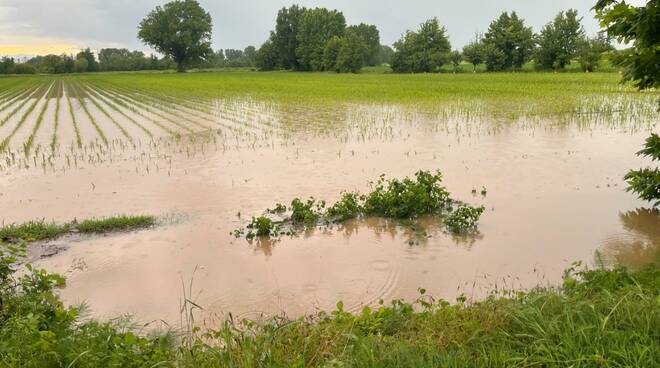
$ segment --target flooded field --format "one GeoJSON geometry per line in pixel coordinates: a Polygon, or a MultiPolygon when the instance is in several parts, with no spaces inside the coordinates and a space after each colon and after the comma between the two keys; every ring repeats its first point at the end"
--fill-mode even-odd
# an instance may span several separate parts
{"type": "Polygon", "coordinates": [[[624,190],[623,174],[648,163],[635,155],[649,132],[660,128],[655,102],[658,94],[587,94],[575,97],[575,107],[552,114],[532,113],[519,108],[508,116],[487,101],[459,99],[438,105],[355,101],[324,105],[278,101],[260,96],[212,96],[124,86],[80,78],[49,79],[6,82],[0,89],[0,220],[10,224],[41,218],[58,222],[120,214],[147,214],[160,217],[162,224],[153,229],[102,237],[70,236],[46,244],[55,252],[34,252],[38,265],[67,277],[67,287],[60,291],[66,303],[86,302],[97,317],[133,314],[139,321],[162,320],[178,324],[183,293],[202,306],[208,323],[228,312],[243,316],[283,313],[297,315],[332,308],[339,299],[352,310],[394,298],[414,299],[421,287],[433,295],[451,300],[461,294],[478,299],[491,289],[530,288],[540,284],[556,284],[565,268],[575,261],[597,264],[615,262],[634,267],[657,261],[660,253],[660,213],[624,190]],[[273,241],[236,239],[231,232],[276,203],[309,196],[334,202],[346,190],[365,191],[379,175],[402,178],[421,170],[441,170],[446,187],[455,197],[486,208],[474,237],[456,237],[442,231],[436,218],[422,218],[412,223],[376,218],[361,219],[273,241]]]}

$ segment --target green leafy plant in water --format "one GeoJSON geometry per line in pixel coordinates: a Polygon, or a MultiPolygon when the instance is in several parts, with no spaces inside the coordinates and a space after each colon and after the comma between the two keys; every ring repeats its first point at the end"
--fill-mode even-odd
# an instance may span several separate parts
{"type": "Polygon", "coordinates": [[[312,196],[306,201],[304,202],[298,198],[293,199],[290,206],[291,212],[290,220],[295,224],[303,224],[308,226],[313,225],[324,215],[325,201],[316,201],[312,196]]]}
{"type": "Polygon", "coordinates": [[[467,205],[460,205],[453,211],[444,217],[442,221],[450,233],[455,234],[465,234],[476,230],[478,221],[485,208],[482,206],[478,207],[474,207],[467,205]]]}
{"type": "Polygon", "coordinates": [[[246,236],[250,239],[256,236],[262,237],[273,236],[277,235],[277,227],[273,221],[269,218],[264,216],[258,217],[253,217],[251,222],[246,226],[250,230],[246,236]]]}
{"type": "MultiPolygon", "coordinates": [[[[648,201],[655,201],[654,206],[660,206],[660,169],[656,168],[645,168],[638,170],[631,170],[624,176],[624,180],[628,183],[627,191],[631,191],[637,194],[642,199],[648,201]]],[[[650,157],[652,161],[660,160],[660,136],[654,133],[646,140],[644,148],[637,153],[638,156],[650,157]]]]}
{"type": "Polygon", "coordinates": [[[440,212],[452,202],[448,191],[441,185],[442,175],[439,171],[434,174],[428,171],[418,171],[415,175],[415,180],[408,178],[401,180],[393,179],[386,181],[383,174],[374,185],[373,191],[366,196],[364,207],[365,214],[394,218],[412,218],[426,214],[435,214],[440,212]]]}
{"type": "MultiPolygon", "coordinates": [[[[275,231],[263,230],[260,235],[255,230],[261,225],[266,229],[270,219],[262,216],[259,225],[257,220],[253,219],[246,229],[237,229],[231,233],[236,237],[240,237],[244,235],[249,239],[259,236],[276,236],[282,234],[294,234],[296,229],[300,227],[310,228],[317,225],[322,221],[326,224],[333,222],[343,222],[350,219],[368,216],[377,216],[402,220],[415,219],[423,215],[446,215],[452,213],[454,205],[458,203],[451,198],[449,193],[442,184],[442,176],[440,172],[418,171],[413,178],[406,178],[402,180],[392,179],[386,180],[382,174],[378,181],[372,184],[372,191],[367,194],[363,194],[356,192],[343,192],[340,200],[326,208],[326,201],[318,201],[312,197],[305,201],[295,197],[288,209],[291,215],[282,222],[289,225],[287,232],[279,232],[279,225],[275,231]]],[[[451,226],[451,233],[465,233],[474,228],[484,208],[474,208],[464,205],[460,205],[459,212],[452,217],[448,216],[446,226],[451,226]]],[[[277,204],[274,209],[265,210],[267,214],[283,214],[288,208],[281,204],[277,204]]],[[[424,231],[423,236],[428,236],[424,231]]]]}
{"type": "Polygon", "coordinates": [[[354,218],[358,217],[364,212],[364,205],[363,205],[365,197],[357,192],[344,192],[340,200],[327,209],[326,215],[336,221],[342,222],[354,218]]]}
{"type": "Polygon", "coordinates": [[[277,203],[274,207],[275,208],[269,209],[268,208],[267,213],[274,214],[281,214],[286,212],[287,210],[287,206],[281,203],[277,203]]]}

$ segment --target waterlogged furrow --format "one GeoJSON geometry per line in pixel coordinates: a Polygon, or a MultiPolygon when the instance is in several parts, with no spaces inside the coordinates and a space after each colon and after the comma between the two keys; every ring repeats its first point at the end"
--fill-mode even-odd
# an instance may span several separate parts
{"type": "Polygon", "coordinates": [[[127,130],[113,117],[88,93],[87,94],[87,89],[83,86],[76,82],[76,88],[80,88],[80,90],[84,92],[88,96],[88,100],[91,101],[94,106],[114,124],[121,132],[126,139],[133,143],[133,139],[127,130]]]}
{"type": "Polygon", "coordinates": [[[148,106],[139,101],[130,98],[116,92],[112,90],[106,89],[104,91],[108,94],[123,101],[128,104],[148,113],[156,116],[192,134],[198,133],[188,126],[181,123],[164,115],[148,106]]]}
{"type": "Polygon", "coordinates": [[[22,85],[24,84],[20,84],[18,85],[14,85],[8,88],[1,93],[0,94],[0,106],[2,105],[9,99],[16,94],[26,89],[27,88],[22,85]]]}
{"type": "Polygon", "coordinates": [[[17,98],[6,105],[2,108],[0,110],[1,111],[11,106],[18,101],[22,101],[12,110],[3,118],[0,121],[0,126],[2,126],[27,104],[30,100],[32,98],[43,88],[44,84],[34,86],[18,96],[17,98]]]}
{"type": "Polygon", "coordinates": [[[184,121],[196,125],[206,131],[212,130],[212,127],[180,114],[174,109],[161,102],[155,101],[151,99],[147,99],[115,89],[111,91],[128,99],[135,101],[144,106],[146,105],[152,109],[153,113],[162,118],[167,119],[172,122],[178,120],[184,121]],[[172,116],[170,118],[162,114],[164,114],[172,116]],[[153,111],[154,108],[157,111],[153,111]]]}
{"type": "MultiPolygon", "coordinates": [[[[45,95],[44,102],[41,108],[38,116],[32,129],[31,133],[26,141],[23,145],[25,155],[29,154],[34,142],[35,137],[41,126],[44,119],[45,113],[50,103],[51,98],[48,93],[45,95]]],[[[56,88],[56,81],[51,88],[56,88]]]]}
{"type": "Polygon", "coordinates": [[[134,119],[124,113],[115,105],[104,98],[88,85],[83,85],[86,91],[92,100],[96,105],[105,115],[114,120],[114,117],[111,117],[109,113],[100,105],[102,104],[106,106],[115,112],[122,116],[136,127],[140,129],[144,133],[151,138],[153,136],[152,132],[143,125],[138,122],[134,119]]]}
{"type": "MultiPolygon", "coordinates": [[[[4,151],[7,147],[13,137],[24,124],[28,117],[34,110],[41,99],[46,93],[49,88],[50,90],[50,85],[44,85],[32,96],[35,97],[34,101],[24,112],[20,119],[11,131],[0,143],[0,151],[4,151]]],[[[27,99],[26,102],[31,100],[27,99]]]]}
{"type": "Polygon", "coordinates": [[[175,137],[179,137],[180,133],[174,131],[170,128],[164,125],[155,119],[152,119],[135,106],[130,105],[118,98],[95,86],[88,85],[90,92],[94,93],[109,107],[122,115],[127,119],[136,125],[141,127],[152,135],[150,130],[145,127],[126,112],[122,110],[122,108],[140,117],[141,118],[149,121],[166,132],[175,137]]]}
{"type": "Polygon", "coordinates": [[[58,80],[56,83],[55,92],[55,99],[56,99],[55,103],[54,122],[52,136],[50,146],[52,152],[54,152],[57,144],[58,138],[59,119],[60,109],[60,104],[62,95],[63,85],[62,80],[58,80]]]}
{"type": "Polygon", "coordinates": [[[74,97],[76,99],[88,118],[90,122],[98,134],[98,135],[106,146],[110,143],[109,142],[104,132],[101,128],[96,121],[95,117],[91,114],[83,100],[83,98],[81,95],[81,91],[79,91],[76,85],[69,81],[67,81],[68,86],[74,97]]]}
{"type": "Polygon", "coordinates": [[[133,98],[144,98],[148,99],[154,103],[162,106],[166,106],[170,109],[176,111],[180,111],[199,118],[211,123],[228,129],[234,133],[238,134],[245,133],[252,133],[257,134],[263,131],[263,127],[252,125],[238,119],[232,119],[224,117],[219,117],[213,114],[207,106],[203,107],[191,103],[186,99],[165,95],[160,93],[156,94],[152,94],[141,91],[133,90],[127,88],[117,87],[115,88],[129,95],[133,98]],[[232,124],[228,124],[223,121],[229,121],[232,124]]]}
{"type": "Polygon", "coordinates": [[[82,148],[82,143],[80,131],[79,127],[74,111],[70,96],[70,89],[68,83],[63,82],[63,89],[66,87],[66,90],[63,90],[63,93],[65,94],[68,107],[72,123],[76,138],[76,143],[78,148],[82,148]]]}

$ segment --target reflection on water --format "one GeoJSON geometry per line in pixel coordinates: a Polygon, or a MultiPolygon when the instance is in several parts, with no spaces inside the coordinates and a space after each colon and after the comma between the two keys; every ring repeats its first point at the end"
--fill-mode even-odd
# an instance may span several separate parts
{"type": "Polygon", "coordinates": [[[418,247],[423,248],[439,237],[451,239],[451,242],[468,250],[479,240],[483,240],[484,236],[479,230],[464,234],[451,234],[443,230],[440,217],[424,216],[415,219],[392,219],[376,217],[371,217],[356,219],[351,219],[341,223],[335,223],[305,230],[294,235],[281,238],[257,237],[253,239],[246,240],[248,244],[254,248],[255,252],[263,254],[268,257],[272,256],[278,244],[293,238],[312,239],[319,236],[323,237],[340,236],[346,241],[362,232],[367,231],[371,233],[377,241],[402,242],[411,247],[418,247]]]}
{"type": "Polygon", "coordinates": [[[643,267],[649,264],[660,265],[660,210],[656,209],[638,208],[638,209],[619,214],[619,218],[625,231],[626,232],[614,235],[605,240],[602,249],[597,252],[597,262],[602,262],[611,265],[622,265],[629,268],[636,269],[643,267]]]}

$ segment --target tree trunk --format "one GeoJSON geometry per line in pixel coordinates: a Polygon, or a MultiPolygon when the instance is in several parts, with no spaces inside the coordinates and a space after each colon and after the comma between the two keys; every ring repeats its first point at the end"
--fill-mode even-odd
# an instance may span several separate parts
{"type": "Polygon", "coordinates": [[[181,62],[179,63],[177,63],[177,72],[180,73],[185,72],[185,68],[183,63],[181,62]]]}

